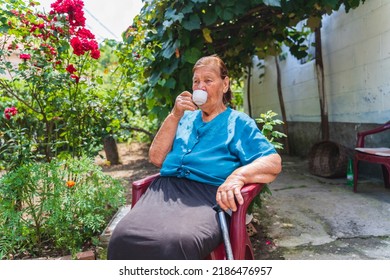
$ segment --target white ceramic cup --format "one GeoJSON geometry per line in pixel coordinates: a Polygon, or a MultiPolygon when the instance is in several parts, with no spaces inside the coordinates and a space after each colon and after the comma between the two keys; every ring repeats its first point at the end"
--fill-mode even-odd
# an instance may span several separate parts
{"type": "Polygon", "coordinates": [[[202,90],[195,90],[193,93],[192,98],[193,102],[198,106],[200,106],[207,102],[207,92],[202,90]]]}

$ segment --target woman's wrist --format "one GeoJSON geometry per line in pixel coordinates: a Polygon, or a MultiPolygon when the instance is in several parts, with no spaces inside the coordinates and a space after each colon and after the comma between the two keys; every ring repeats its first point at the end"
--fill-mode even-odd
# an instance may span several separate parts
{"type": "Polygon", "coordinates": [[[181,119],[182,116],[178,115],[174,110],[172,110],[169,115],[170,116],[172,116],[177,119],[181,119]]]}

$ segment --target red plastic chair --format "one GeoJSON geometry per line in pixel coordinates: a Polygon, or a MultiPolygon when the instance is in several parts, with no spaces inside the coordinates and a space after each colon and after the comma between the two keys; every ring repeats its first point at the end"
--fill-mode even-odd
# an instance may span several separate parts
{"type": "Polygon", "coordinates": [[[358,173],[359,161],[364,161],[372,163],[380,164],[382,165],[382,169],[385,186],[386,188],[390,188],[390,156],[386,156],[378,154],[374,154],[375,152],[375,148],[370,149],[370,148],[366,149],[358,150],[365,147],[365,136],[382,132],[390,128],[390,120],[387,123],[374,129],[369,130],[360,132],[358,132],[357,137],[357,143],[355,151],[354,160],[354,192],[357,192],[358,173]]]}
{"type": "MultiPolygon", "coordinates": [[[[246,230],[245,220],[247,209],[251,202],[260,192],[264,186],[264,184],[249,184],[244,186],[241,190],[242,195],[244,199],[244,205],[238,205],[238,210],[231,215],[230,226],[229,232],[231,245],[232,246],[233,256],[235,260],[254,260],[253,248],[246,230]]],[[[132,205],[134,206],[155,178],[159,177],[159,174],[155,174],[132,183],[132,205]]],[[[215,248],[206,259],[215,260],[226,260],[226,255],[225,248],[223,242],[215,248]]]]}

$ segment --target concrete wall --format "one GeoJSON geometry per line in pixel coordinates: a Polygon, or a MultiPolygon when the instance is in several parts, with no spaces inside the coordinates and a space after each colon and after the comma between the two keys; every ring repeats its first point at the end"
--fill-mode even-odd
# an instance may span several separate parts
{"type": "MultiPolygon", "coordinates": [[[[390,0],[368,0],[363,5],[347,14],[343,9],[323,18],[322,41],[325,78],[325,86],[329,115],[331,139],[352,149],[356,142],[356,135],[357,131],[373,128],[390,120],[390,0]]],[[[289,127],[289,140],[293,154],[306,156],[311,146],[320,139],[320,110],[314,60],[303,64],[288,53],[286,59],[280,61],[283,93],[289,127]]],[[[264,65],[263,69],[254,68],[250,83],[251,91],[252,117],[256,117],[261,113],[271,109],[280,115],[280,107],[277,95],[276,80],[276,70],[274,58],[270,57],[262,61],[264,65]],[[264,73],[264,77],[259,79],[260,73],[264,73]]],[[[389,135],[378,136],[378,145],[390,147],[389,135]]],[[[245,103],[246,111],[248,108],[248,99],[245,103]]],[[[260,61],[254,60],[254,66],[260,61]]]]}

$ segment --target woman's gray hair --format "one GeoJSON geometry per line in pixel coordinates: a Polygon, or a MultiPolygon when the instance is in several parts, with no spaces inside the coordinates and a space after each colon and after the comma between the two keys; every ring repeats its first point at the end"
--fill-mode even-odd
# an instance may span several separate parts
{"type": "MultiPolygon", "coordinates": [[[[200,67],[204,66],[215,65],[219,68],[221,78],[224,79],[229,76],[228,75],[228,71],[226,66],[222,59],[217,55],[216,54],[214,55],[206,56],[199,59],[195,64],[193,68],[193,72],[200,67]]],[[[230,82],[226,93],[223,96],[223,100],[224,104],[227,104],[231,102],[232,98],[232,92],[230,88],[230,82]]]]}

